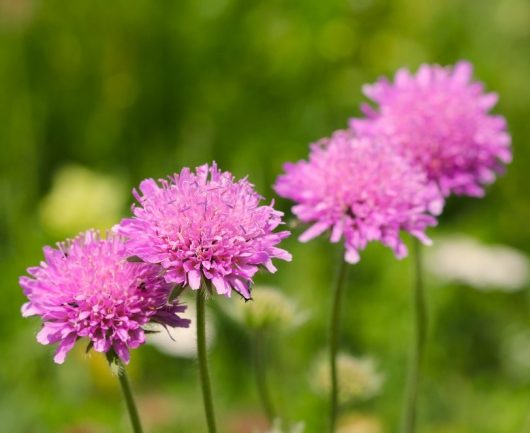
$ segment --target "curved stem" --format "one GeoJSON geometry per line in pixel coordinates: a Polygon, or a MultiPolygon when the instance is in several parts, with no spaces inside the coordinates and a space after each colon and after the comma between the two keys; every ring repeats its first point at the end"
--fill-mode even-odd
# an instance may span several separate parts
{"type": "Polygon", "coordinates": [[[337,361],[338,344],[340,327],[340,317],[342,297],[344,283],[346,278],[347,264],[341,254],[333,296],[330,327],[330,354],[331,391],[330,402],[329,425],[329,433],[335,433],[336,421],[338,410],[338,395],[339,391],[338,386],[337,361]]]}
{"type": "Polygon", "coordinates": [[[197,337],[197,350],[199,369],[199,373],[203,396],[203,400],[208,428],[208,433],[216,433],[216,426],[211,387],[207,361],[206,332],[205,307],[205,301],[208,293],[206,288],[204,285],[197,293],[196,311],[197,315],[196,321],[197,337]]]}
{"type": "Polygon", "coordinates": [[[409,362],[409,368],[407,380],[405,399],[402,416],[402,433],[414,433],[416,430],[416,419],[418,402],[418,393],[421,377],[421,370],[428,323],[426,303],[424,291],[422,267],[421,245],[419,241],[414,238],[413,247],[413,259],[414,281],[413,296],[415,329],[414,341],[409,362]]]}
{"type": "Polygon", "coordinates": [[[118,376],[124,398],[134,433],[142,433],[142,428],[136,405],[133,396],[129,381],[126,372],[125,367],[121,361],[116,356],[116,361],[115,361],[118,366],[118,376]]]}
{"type": "Polygon", "coordinates": [[[258,330],[254,334],[252,340],[252,352],[256,377],[256,381],[259,395],[265,413],[271,425],[276,417],[276,412],[272,401],[267,379],[267,374],[266,363],[264,357],[265,336],[264,331],[258,330]]]}

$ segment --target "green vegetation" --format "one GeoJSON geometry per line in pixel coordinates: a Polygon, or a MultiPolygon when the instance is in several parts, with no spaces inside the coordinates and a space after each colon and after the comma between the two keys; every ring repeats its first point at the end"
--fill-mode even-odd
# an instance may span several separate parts
{"type": "MultiPolygon", "coordinates": [[[[160,177],[185,167],[215,160],[238,177],[247,175],[268,201],[275,196],[270,187],[285,161],[306,158],[308,144],[346,125],[348,118],[359,114],[362,84],[405,65],[415,69],[422,62],[452,63],[464,57],[475,65],[475,75],[501,96],[497,111],[507,117],[514,144],[514,162],[481,200],[451,198],[438,227],[429,231],[434,239],[461,232],[491,244],[505,244],[530,254],[530,147],[527,142],[530,135],[530,3],[526,0],[452,0],[433,2],[418,0],[307,0],[295,2],[215,0],[80,2],[21,0],[0,0],[0,292],[0,430],[11,433],[100,433],[129,431],[117,380],[111,377],[102,355],[86,356],[79,346],[61,367],[52,363],[53,348],[39,345],[35,340],[39,319],[22,319],[19,312],[24,299],[16,279],[41,259],[41,248],[92,226],[104,229],[127,213],[132,197],[128,191],[145,177],[160,177]]],[[[462,283],[447,283],[427,273],[426,283],[430,322],[418,431],[422,433],[523,433],[530,410],[530,289],[483,291],[462,283]]],[[[411,329],[411,260],[396,261],[390,251],[374,244],[366,250],[359,265],[350,268],[344,295],[341,351],[374,358],[385,379],[378,396],[344,406],[342,422],[367,426],[351,432],[380,433],[398,431],[411,329]]],[[[299,226],[283,246],[295,256],[292,263],[279,263],[276,275],[258,275],[256,283],[279,287],[309,314],[303,324],[268,341],[268,372],[278,413],[292,422],[305,421],[307,433],[322,433],[326,427],[329,403],[311,385],[313,366],[326,348],[333,273],[341,252],[322,238],[301,246],[296,240],[299,226]]],[[[195,360],[165,355],[151,344],[134,351],[129,371],[147,433],[206,431],[195,360]]],[[[220,433],[252,433],[267,428],[252,370],[252,350],[246,331],[221,306],[210,310],[216,335],[210,355],[210,370],[220,433]]],[[[277,199],[280,208],[288,212],[290,203],[277,199]]],[[[243,302],[236,298],[215,303],[243,302]]]]}

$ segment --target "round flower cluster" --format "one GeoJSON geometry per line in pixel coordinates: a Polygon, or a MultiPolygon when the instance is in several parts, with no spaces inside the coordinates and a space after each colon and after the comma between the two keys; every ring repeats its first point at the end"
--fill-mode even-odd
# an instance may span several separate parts
{"type": "Polygon", "coordinates": [[[87,231],[71,241],[59,244],[57,249],[44,247],[45,260],[38,266],[27,269],[30,276],[20,277],[20,284],[29,300],[21,309],[24,316],[39,315],[43,321],[43,326],[36,339],[43,344],[59,343],[54,360],[61,364],[78,339],[85,337],[89,340],[90,347],[99,352],[113,351],[125,362],[129,362],[129,349],[137,348],[146,341],[143,326],[153,321],[169,327],[188,327],[189,321],[178,316],[185,310],[185,306],[168,300],[172,288],[160,275],[160,267],[144,263],[132,263],[127,261],[128,253],[121,237],[110,234],[107,239],[102,239],[96,231],[87,231]]]}
{"type": "Polygon", "coordinates": [[[278,178],[274,188],[280,196],[291,199],[297,203],[293,208],[293,213],[303,222],[314,224],[300,236],[300,241],[305,242],[331,229],[331,242],[337,242],[343,237],[345,241],[345,260],[355,264],[359,259],[359,251],[365,248],[368,242],[376,240],[391,248],[399,259],[407,255],[407,249],[400,237],[400,231],[405,230],[425,243],[429,241],[424,232],[427,227],[436,224],[434,215],[441,211],[444,202],[436,187],[427,187],[425,174],[419,169],[412,167],[389,146],[367,139],[359,139],[350,131],[338,131],[329,139],[325,139],[311,146],[310,159],[284,165],[285,173],[278,178]]]}
{"type": "Polygon", "coordinates": [[[252,302],[238,303],[234,304],[230,310],[234,318],[247,328],[257,330],[273,330],[280,331],[295,328],[306,320],[307,315],[299,309],[297,303],[283,292],[275,288],[264,286],[256,286],[253,292],[253,298],[252,302]]]}
{"type": "MultiPolygon", "coordinates": [[[[372,358],[359,358],[344,353],[340,353],[337,358],[337,364],[339,387],[339,402],[346,403],[353,401],[365,400],[376,396],[381,390],[384,380],[383,375],[378,371],[376,363],[372,358]]],[[[330,368],[328,360],[325,357],[317,360],[313,368],[311,379],[311,383],[313,388],[316,392],[327,396],[331,387],[330,383],[330,368]]]]}
{"type": "Polygon", "coordinates": [[[236,181],[230,173],[221,171],[214,165],[198,167],[194,173],[187,168],[165,180],[156,181],[152,179],[144,180],[140,185],[140,193],[133,191],[140,205],[133,208],[134,218],[124,219],[115,230],[127,238],[127,247],[130,253],[149,263],[160,264],[165,270],[166,281],[176,284],[188,285],[193,289],[198,289],[203,278],[211,282],[219,294],[230,296],[233,289],[245,299],[251,298],[250,284],[260,265],[273,273],[276,269],[272,263],[273,258],[291,261],[291,254],[275,246],[289,235],[289,231],[273,232],[282,222],[282,213],[275,210],[272,205],[260,205],[261,198],[246,179],[236,181]]]}
{"type": "Polygon", "coordinates": [[[424,65],[420,67],[416,75],[412,75],[406,68],[396,72],[394,84],[383,78],[374,84],[364,86],[364,93],[378,105],[375,109],[366,104],[362,107],[366,118],[351,120],[350,125],[358,135],[371,137],[384,142],[397,150],[413,165],[421,167],[427,174],[429,180],[437,184],[444,196],[455,194],[481,197],[484,193],[483,185],[493,182],[497,173],[502,172],[505,164],[511,161],[510,137],[506,130],[506,123],[504,117],[488,114],[498,100],[496,93],[484,93],[482,83],[472,81],[472,66],[467,62],[461,61],[452,68],[424,65]]]}

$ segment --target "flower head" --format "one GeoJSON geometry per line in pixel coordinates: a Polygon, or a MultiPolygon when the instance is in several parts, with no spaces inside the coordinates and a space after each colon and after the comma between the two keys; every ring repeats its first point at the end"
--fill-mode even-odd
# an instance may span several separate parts
{"type": "Polygon", "coordinates": [[[39,315],[43,321],[43,326],[36,339],[43,344],[59,343],[54,360],[58,363],[63,363],[67,353],[79,338],[86,337],[97,352],[108,352],[112,350],[126,363],[129,359],[129,349],[139,347],[145,340],[143,326],[152,321],[173,327],[188,327],[189,321],[178,316],[186,307],[176,302],[167,302],[172,288],[160,275],[160,267],[144,263],[132,263],[127,261],[128,253],[120,236],[110,234],[107,239],[101,239],[96,231],[87,231],[71,241],[59,244],[57,249],[44,247],[45,260],[39,266],[27,269],[30,276],[20,277],[20,284],[29,300],[22,308],[23,316],[39,315]]]}
{"type": "MultiPolygon", "coordinates": [[[[346,403],[353,401],[365,400],[376,396],[381,390],[384,380],[384,376],[378,371],[377,364],[372,358],[361,358],[352,356],[344,353],[339,353],[337,360],[337,364],[339,387],[339,402],[346,403]]],[[[316,362],[313,368],[311,379],[312,386],[315,391],[323,395],[328,395],[331,387],[330,376],[330,367],[327,358],[321,357],[316,362]]]]}
{"type": "Polygon", "coordinates": [[[234,318],[246,328],[260,331],[265,330],[269,330],[282,331],[297,327],[306,320],[307,315],[299,309],[297,303],[283,292],[275,288],[264,286],[257,286],[253,292],[253,300],[250,302],[231,304],[230,312],[234,318]]]}
{"type": "Polygon", "coordinates": [[[376,137],[394,147],[414,165],[418,165],[426,171],[429,180],[436,183],[445,197],[453,193],[460,195],[480,196],[484,194],[483,185],[494,181],[496,173],[502,172],[504,164],[511,162],[510,137],[506,130],[506,123],[504,117],[488,114],[497,101],[497,94],[484,92],[482,83],[472,81],[472,65],[463,61],[450,68],[422,65],[415,76],[406,69],[401,69],[396,73],[394,84],[385,79],[364,87],[364,93],[379,105],[375,109],[366,104],[362,106],[366,119],[352,119],[350,125],[361,136],[376,137]]]}
{"type": "Polygon", "coordinates": [[[290,233],[286,231],[273,232],[282,222],[282,213],[275,210],[272,205],[260,205],[261,198],[246,179],[236,181],[229,172],[221,172],[215,164],[199,166],[193,173],[188,167],[164,180],[145,179],[140,185],[140,193],[135,190],[133,194],[141,206],[133,206],[134,217],[122,221],[116,230],[128,238],[127,245],[130,253],[149,263],[160,263],[165,270],[165,277],[168,282],[185,285],[198,290],[202,277],[211,281],[219,294],[230,296],[233,289],[246,299],[250,298],[250,284],[260,265],[273,273],[276,269],[272,263],[273,258],[291,260],[290,254],[275,246],[290,233]]]}
{"type": "Polygon", "coordinates": [[[344,236],[346,250],[345,259],[352,264],[359,260],[359,251],[365,248],[368,242],[376,240],[393,249],[398,258],[406,256],[408,250],[400,238],[400,230],[404,230],[425,242],[429,242],[424,232],[427,227],[436,224],[436,219],[428,212],[437,213],[442,209],[443,201],[436,188],[427,186],[423,172],[412,167],[389,147],[368,139],[358,139],[349,131],[336,131],[332,137],[312,145],[309,160],[286,164],[285,173],[277,179],[275,189],[279,195],[297,202],[292,211],[301,221],[314,224],[299,237],[303,243],[331,228],[331,242],[337,242],[344,236]]]}

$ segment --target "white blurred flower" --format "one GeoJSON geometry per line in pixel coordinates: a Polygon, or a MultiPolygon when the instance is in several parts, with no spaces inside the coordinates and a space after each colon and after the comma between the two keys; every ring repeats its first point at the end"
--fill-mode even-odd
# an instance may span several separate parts
{"type": "MultiPolygon", "coordinates": [[[[376,362],[371,358],[362,358],[340,353],[337,358],[337,369],[339,388],[339,402],[342,404],[357,400],[365,400],[373,397],[380,392],[384,379],[383,375],[377,370],[376,362]]],[[[325,396],[329,395],[331,387],[329,359],[321,355],[317,360],[313,368],[310,382],[315,392],[325,396]]]]}
{"type": "MultiPolygon", "coordinates": [[[[156,331],[147,335],[147,343],[152,345],[164,354],[175,357],[190,358],[195,358],[197,353],[196,342],[196,309],[193,303],[193,297],[188,297],[183,300],[187,306],[186,312],[181,316],[191,319],[190,327],[186,328],[165,329],[163,326],[154,324],[150,325],[149,330],[156,331]]],[[[215,329],[211,321],[208,310],[207,312],[206,319],[206,329],[207,347],[210,348],[213,344],[215,340],[215,329]]]]}
{"type": "Polygon", "coordinates": [[[122,181],[115,177],[98,173],[77,165],[68,165],[57,171],[54,177],[51,190],[43,199],[40,205],[40,216],[43,226],[55,233],[62,235],[71,235],[88,228],[103,229],[110,227],[119,221],[126,196],[122,181]]]}
{"type": "Polygon", "coordinates": [[[528,282],[530,261],[524,254],[510,247],[502,245],[487,245],[471,237],[463,235],[454,235],[436,241],[434,246],[427,252],[426,259],[427,269],[442,280],[459,282],[481,290],[492,290],[515,291],[525,286],[528,282]]]}
{"type": "Polygon", "coordinates": [[[271,287],[261,286],[255,286],[252,291],[252,301],[231,303],[227,307],[231,315],[244,326],[251,329],[264,329],[285,330],[293,328],[303,323],[308,316],[300,311],[297,304],[289,297],[279,290],[271,287]]]}

